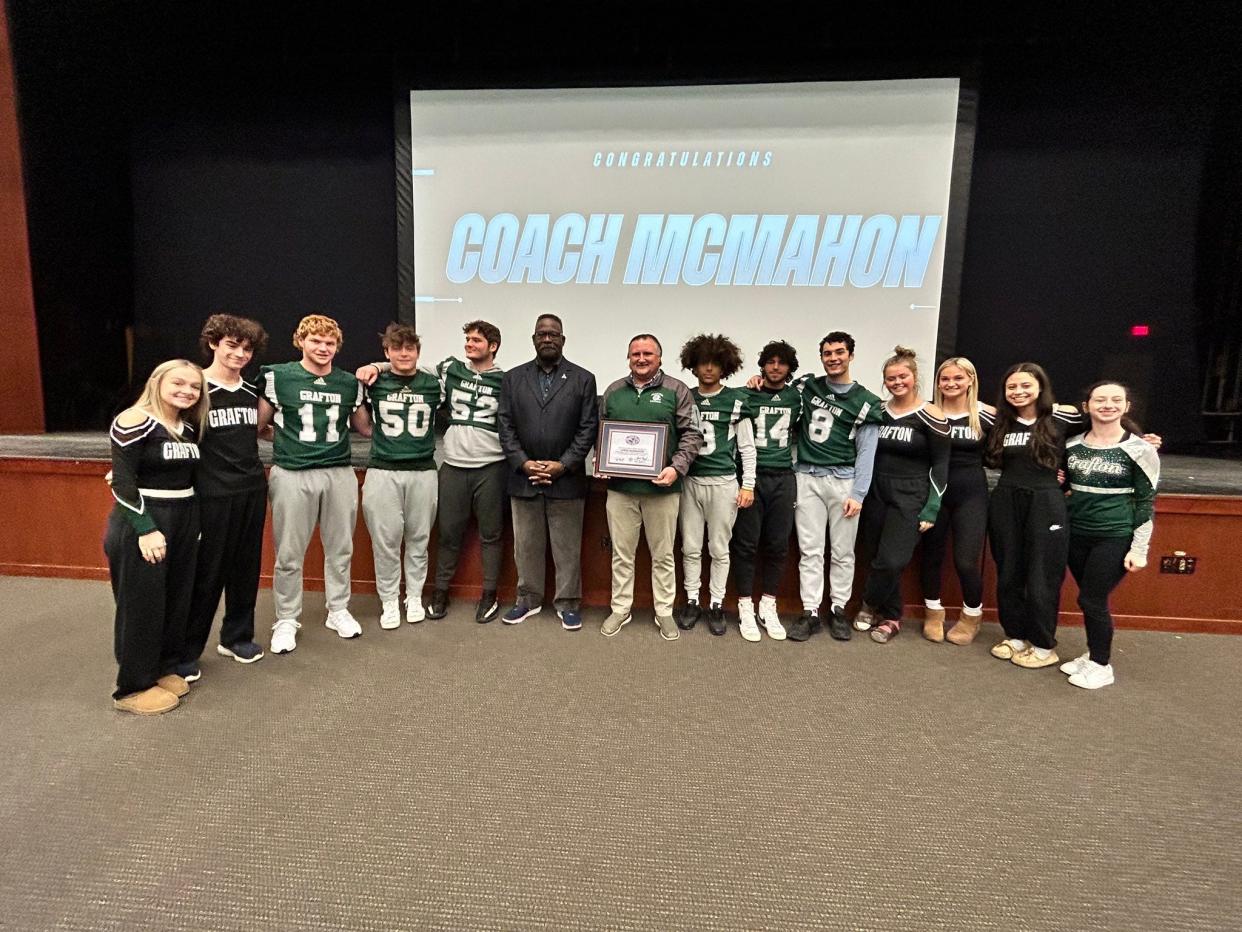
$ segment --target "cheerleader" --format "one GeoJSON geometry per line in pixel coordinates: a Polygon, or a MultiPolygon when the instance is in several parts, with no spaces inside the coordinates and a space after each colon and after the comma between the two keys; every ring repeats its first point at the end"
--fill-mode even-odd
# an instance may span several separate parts
{"type": "Polygon", "coordinates": [[[1094,690],[1114,683],[1114,671],[1109,659],[1114,625],[1108,604],[1110,594],[1128,572],[1137,572],[1146,566],[1159,470],[1156,447],[1142,438],[1126,416],[1130,408],[1129,391],[1122,383],[1104,380],[1089,388],[1083,408],[1091,423],[1088,431],[1067,441],[1066,471],[1070,489],[1068,504],[1070,531],[1068,566],[1079,587],[1078,603],[1083,612],[1089,651],[1059,667],[1069,675],[1069,684],[1094,690]]]}
{"type": "Polygon", "coordinates": [[[902,609],[900,578],[922,534],[934,526],[946,487],[950,454],[949,425],[939,408],[920,397],[915,352],[898,345],[883,367],[884,384],[891,397],[884,404],[872,484],[863,506],[861,531],[865,548],[876,548],[864,589],[863,605],[853,623],[861,630],[870,629],[870,638],[884,644],[900,632],[902,609]]]}
{"type": "Polygon", "coordinates": [[[975,366],[963,356],[946,359],[937,370],[934,403],[940,408],[949,424],[951,445],[947,487],[935,525],[923,535],[921,580],[925,606],[923,636],[934,642],[946,640],[961,646],[973,642],[982,620],[982,554],[987,533],[988,487],[983,465],[983,448],[994,421],[995,409],[978,401],[978,381],[975,366]],[[964,601],[958,620],[945,632],[945,610],[940,600],[943,562],[951,529],[953,541],[953,560],[964,601]]]}
{"type": "Polygon", "coordinates": [[[202,436],[209,406],[203,371],[193,363],[178,359],[157,365],[136,404],[119,414],[111,425],[112,491],[116,503],[108,522],[104,543],[116,605],[114,649],[118,667],[114,704],[118,710],[139,714],[157,714],[174,709],[190,687],[174,672],[182,655],[200,532],[198,507],[192,484],[200,452],[195,440],[202,436]]]}

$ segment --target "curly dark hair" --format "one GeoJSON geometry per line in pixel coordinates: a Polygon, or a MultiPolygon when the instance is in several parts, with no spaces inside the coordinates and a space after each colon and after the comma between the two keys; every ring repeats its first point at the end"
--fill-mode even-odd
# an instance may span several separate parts
{"type": "Polygon", "coordinates": [[[789,366],[789,376],[798,370],[799,365],[795,348],[787,342],[782,340],[768,342],[762,349],[758,358],[758,364],[761,370],[767,362],[773,359],[778,359],[789,366]]]}
{"type": "Polygon", "coordinates": [[[256,321],[233,315],[220,313],[211,315],[204,324],[199,339],[200,350],[207,361],[211,360],[214,355],[212,344],[218,345],[225,337],[249,343],[256,358],[261,356],[268,342],[268,335],[262,325],[256,321]]]}
{"type": "Polygon", "coordinates": [[[696,367],[704,363],[714,362],[720,367],[722,380],[730,377],[740,369],[743,363],[741,352],[736,344],[726,336],[718,334],[699,334],[684,344],[680,352],[680,361],[683,369],[693,372],[696,367]]]}

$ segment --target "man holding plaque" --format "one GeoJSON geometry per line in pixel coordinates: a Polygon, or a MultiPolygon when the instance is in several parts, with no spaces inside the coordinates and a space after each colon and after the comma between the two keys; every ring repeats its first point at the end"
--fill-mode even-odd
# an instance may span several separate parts
{"type": "Polygon", "coordinates": [[[687,385],[661,371],[662,348],[656,336],[640,333],[630,341],[628,351],[630,375],[607,386],[600,403],[601,422],[596,454],[596,473],[610,480],[606,508],[612,547],[611,613],[600,630],[604,636],[614,636],[632,617],[635,557],[640,533],[645,533],[652,560],[652,584],[656,623],[664,640],[677,640],[679,633],[673,615],[676,587],[674,547],[682,482],[703,442],[694,399],[687,385]]]}
{"type": "Polygon", "coordinates": [[[502,617],[505,624],[517,624],[541,611],[543,605],[547,547],[549,539],[557,575],[554,607],[565,630],[581,629],[581,541],[587,482],[583,464],[596,439],[598,426],[597,391],[594,375],[563,357],[565,338],[561,319],[551,313],[537,318],[533,337],[536,359],[504,373],[498,415],[499,440],[509,465],[507,487],[512,511],[515,557],[518,575],[518,597],[513,607],[502,617]]]}

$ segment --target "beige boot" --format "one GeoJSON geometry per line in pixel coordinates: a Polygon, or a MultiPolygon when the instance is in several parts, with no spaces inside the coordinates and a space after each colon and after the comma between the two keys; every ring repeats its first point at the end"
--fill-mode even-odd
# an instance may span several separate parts
{"type": "Polygon", "coordinates": [[[176,674],[167,674],[157,679],[156,685],[178,698],[183,697],[189,693],[190,689],[188,681],[176,674]]]}
{"type": "Polygon", "coordinates": [[[130,694],[114,700],[114,707],[119,710],[141,715],[157,715],[171,710],[177,707],[179,700],[176,696],[161,687],[154,686],[143,691],[130,694]]]}
{"type": "Polygon", "coordinates": [[[958,620],[950,629],[945,637],[947,641],[957,645],[969,645],[975,638],[979,630],[982,619],[982,615],[970,615],[961,613],[958,620]]]}
{"type": "Polygon", "coordinates": [[[945,616],[945,610],[925,608],[922,632],[925,639],[934,642],[943,642],[945,638],[944,626],[945,616]]]}

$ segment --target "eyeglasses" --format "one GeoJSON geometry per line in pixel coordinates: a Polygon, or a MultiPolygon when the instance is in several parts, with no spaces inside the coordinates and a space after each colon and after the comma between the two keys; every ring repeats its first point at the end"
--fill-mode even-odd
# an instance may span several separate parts
{"type": "Polygon", "coordinates": [[[563,339],[563,334],[557,331],[543,330],[534,332],[534,339],[551,339],[558,340],[563,339]]]}

